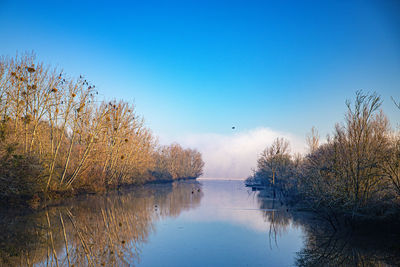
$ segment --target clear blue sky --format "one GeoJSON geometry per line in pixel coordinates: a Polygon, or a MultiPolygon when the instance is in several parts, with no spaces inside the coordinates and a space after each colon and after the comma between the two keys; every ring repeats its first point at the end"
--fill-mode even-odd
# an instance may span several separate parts
{"type": "Polygon", "coordinates": [[[376,91],[383,96],[385,103],[383,107],[394,125],[399,123],[400,113],[391,102],[390,95],[400,99],[400,1],[189,1],[68,1],[0,1],[0,54],[12,56],[19,52],[35,50],[40,60],[62,68],[71,75],[83,74],[94,83],[105,98],[123,98],[136,103],[138,112],[143,115],[156,134],[209,133],[230,134],[233,124],[238,131],[266,127],[303,136],[314,124],[324,135],[332,130],[335,122],[342,121],[345,110],[344,100],[352,97],[356,90],[376,91]]]}

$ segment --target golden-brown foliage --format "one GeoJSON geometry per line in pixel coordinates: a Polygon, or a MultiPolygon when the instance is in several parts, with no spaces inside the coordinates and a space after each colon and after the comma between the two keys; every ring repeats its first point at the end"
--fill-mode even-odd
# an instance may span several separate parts
{"type": "MultiPolygon", "coordinates": [[[[12,144],[15,155],[20,155],[25,159],[35,159],[35,165],[40,165],[38,177],[46,179],[42,192],[76,189],[94,191],[126,184],[139,184],[157,178],[151,175],[157,167],[158,151],[155,139],[150,130],[144,126],[143,118],[136,114],[134,106],[124,101],[98,101],[95,86],[81,76],[77,79],[69,78],[61,71],[46,66],[35,59],[35,54],[27,54],[14,58],[0,58],[0,115],[1,119],[0,136],[0,149],[4,150],[12,144]]],[[[168,170],[173,178],[196,177],[201,174],[202,164],[186,163],[184,172],[176,172],[176,161],[186,161],[192,158],[194,162],[201,161],[201,154],[187,151],[174,160],[168,160],[168,170]]],[[[7,186],[6,182],[1,186],[7,186]]]]}

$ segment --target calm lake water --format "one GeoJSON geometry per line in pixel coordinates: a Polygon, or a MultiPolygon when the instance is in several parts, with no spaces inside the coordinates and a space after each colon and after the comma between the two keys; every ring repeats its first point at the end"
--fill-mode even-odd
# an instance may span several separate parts
{"type": "Polygon", "coordinates": [[[245,187],[242,181],[199,180],[178,182],[171,184],[150,185],[100,196],[84,196],[30,215],[2,214],[0,218],[0,253],[2,266],[95,266],[297,266],[387,266],[399,264],[399,250],[398,239],[391,242],[368,238],[359,240],[346,234],[332,233],[324,223],[299,213],[295,213],[278,201],[271,199],[267,192],[255,192],[245,187]]]}

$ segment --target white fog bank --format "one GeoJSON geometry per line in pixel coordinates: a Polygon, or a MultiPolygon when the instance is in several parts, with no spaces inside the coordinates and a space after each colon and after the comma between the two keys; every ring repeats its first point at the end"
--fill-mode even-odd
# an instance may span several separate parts
{"type": "Polygon", "coordinates": [[[252,173],[252,168],[255,168],[258,155],[278,137],[283,137],[289,140],[292,153],[305,153],[305,138],[296,136],[292,134],[277,131],[267,128],[257,128],[248,131],[232,133],[231,135],[226,135],[209,133],[197,134],[192,134],[172,139],[161,136],[160,140],[162,144],[168,144],[172,142],[177,142],[183,146],[198,149],[202,154],[205,164],[203,177],[210,178],[221,178],[244,179],[252,173]]]}

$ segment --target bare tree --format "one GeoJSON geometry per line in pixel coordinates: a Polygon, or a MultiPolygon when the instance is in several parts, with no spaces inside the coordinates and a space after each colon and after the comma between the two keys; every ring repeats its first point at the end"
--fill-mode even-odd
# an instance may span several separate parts
{"type": "Polygon", "coordinates": [[[281,165],[286,163],[289,158],[290,160],[289,149],[289,142],[282,138],[276,138],[271,145],[264,150],[258,160],[258,168],[271,171],[272,175],[272,184],[275,185],[275,180],[278,170],[281,165]]]}
{"type": "Polygon", "coordinates": [[[312,153],[316,151],[318,149],[319,145],[320,137],[317,129],[313,126],[311,130],[311,133],[308,134],[306,140],[309,150],[310,153],[312,153]]]}

